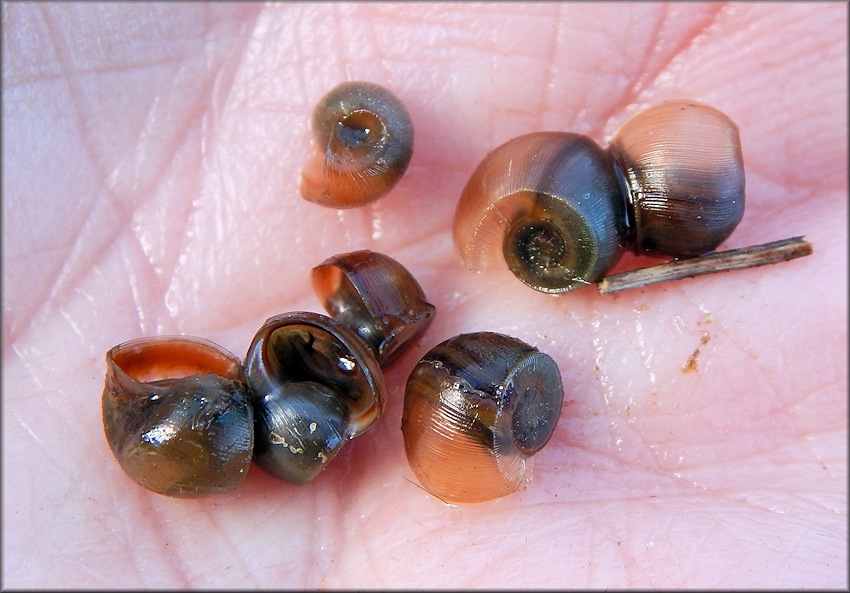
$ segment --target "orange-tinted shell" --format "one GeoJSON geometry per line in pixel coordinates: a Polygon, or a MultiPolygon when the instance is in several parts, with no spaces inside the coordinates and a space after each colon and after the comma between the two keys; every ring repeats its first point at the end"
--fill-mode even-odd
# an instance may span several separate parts
{"type": "Polygon", "coordinates": [[[635,250],[665,254],[680,258],[697,256],[713,250],[729,237],[743,217],[745,182],[744,166],[738,127],[728,116],[710,106],[686,100],[675,100],[665,102],[636,113],[614,135],[609,148],[625,181],[630,221],[635,250]]]}
{"type": "Polygon", "coordinates": [[[601,280],[618,261],[624,247],[681,258],[697,256],[715,249],[734,231],[744,213],[744,169],[738,127],[717,109],[691,101],[669,101],[634,114],[616,133],[609,148],[604,151],[586,136],[564,132],[536,132],[517,137],[492,150],[474,171],[462,193],[454,216],[453,239],[467,267],[477,271],[502,260],[518,279],[540,292],[561,293],[601,280]]]}
{"type": "Polygon", "coordinates": [[[251,462],[253,445],[253,414],[246,395],[242,363],[226,350],[204,339],[182,336],[163,336],[137,339],[115,346],[106,355],[107,368],[102,401],[103,424],[108,443],[124,471],[139,484],[157,493],[184,498],[200,497],[232,491],[244,480],[251,462]]]}
{"type": "Polygon", "coordinates": [[[332,256],[314,268],[311,275],[315,291],[330,315],[351,329],[372,348],[380,364],[386,366],[392,363],[404,348],[427,329],[435,316],[435,307],[427,301],[421,286],[403,264],[388,256],[368,249],[332,256]]]}
{"type": "Polygon", "coordinates": [[[553,293],[569,291],[597,281],[620,259],[625,239],[625,204],[609,154],[584,135],[563,132],[536,132],[517,137],[491,151],[476,168],[464,189],[456,208],[452,237],[464,261],[471,270],[480,270],[499,262],[505,263],[519,280],[539,291],[553,293]]]}
{"type": "Polygon", "coordinates": [[[563,397],[560,371],[552,358],[516,338],[492,332],[479,332],[456,336],[433,348],[412,371],[406,387],[402,426],[406,454],[411,467],[421,485],[436,497],[448,502],[480,502],[508,495],[531,478],[531,457],[548,442],[559,418],[563,397]]]}
{"type": "Polygon", "coordinates": [[[315,109],[312,120],[314,147],[313,153],[302,171],[300,191],[304,199],[325,206],[343,209],[365,205],[387,194],[400,179],[406,170],[412,155],[413,143],[413,125],[409,114],[399,99],[387,89],[374,83],[354,81],[340,84],[322,98],[315,109]]]}

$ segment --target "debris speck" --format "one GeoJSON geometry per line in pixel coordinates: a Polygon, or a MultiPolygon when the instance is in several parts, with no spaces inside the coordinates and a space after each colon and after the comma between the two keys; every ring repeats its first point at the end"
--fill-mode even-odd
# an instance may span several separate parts
{"type": "Polygon", "coordinates": [[[698,372],[698,366],[697,362],[702,347],[709,343],[711,338],[709,333],[705,332],[701,337],[699,346],[694,351],[683,366],[682,371],[683,373],[698,372]]]}

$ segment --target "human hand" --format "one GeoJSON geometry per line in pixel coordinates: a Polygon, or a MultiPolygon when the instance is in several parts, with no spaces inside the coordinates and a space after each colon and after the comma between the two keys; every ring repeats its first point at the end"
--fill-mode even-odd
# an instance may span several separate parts
{"type": "MultiPolygon", "coordinates": [[[[847,561],[847,218],[846,9],[840,5],[780,4],[281,4],[7,4],[3,5],[4,49],[4,585],[8,587],[537,588],[846,587],[847,561]],[[146,491],[124,475],[105,444],[100,407],[105,352],[116,343],[153,334],[205,336],[241,357],[265,318],[284,311],[321,309],[309,283],[309,270],[330,255],[365,248],[386,253],[409,267],[438,311],[434,324],[387,374],[388,405],[378,425],[351,442],[317,479],[302,488],[282,483],[255,467],[234,493],[196,500],[175,500],[146,491]],[[590,288],[556,297],[532,291],[503,270],[474,274],[464,268],[450,238],[454,206],[471,171],[490,149],[521,133],[549,129],[583,132],[602,144],[636,108],[677,97],[703,101],[727,113],[740,126],[747,176],[747,206],[743,221],[723,249],[803,234],[814,244],[814,255],[791,263],[660,285],[607,297],[590,288]],[[466,331],[497,331],[520,338],[556,358],[567,391],[562,416],[551,442],[536,456],[533,481],[512,496],[476,505],[448,506],[419,488],[404,456],[400,426],[405,378],[432,345],[466,331]],[[309,150],[308,121],[314,104],[327,90],[347,78],[379,82],[397,94],[411,113],[416,131],[413,162],[390,195],[362,209],[338,211],[307,203],[298,196],[298,176],[309,150]]],[[[617,269],[649,264],[650,259],[626,256],[617,269]]]]}

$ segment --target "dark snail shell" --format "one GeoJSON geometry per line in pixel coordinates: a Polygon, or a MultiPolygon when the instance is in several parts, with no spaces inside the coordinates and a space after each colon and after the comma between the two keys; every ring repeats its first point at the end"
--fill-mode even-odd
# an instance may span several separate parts
{"type": "Polygon", "coordinates": [[[563,397],[563,388],[559,369],[552,358],[516,338],[492,332],[481,332],[459,335],[443,342],[427,353],[411,373],[406,387],[402,425],[406,456],[422,487],[446,502],[480,502],[507,495],[531,478],[531,457],[548,442],[559,418],[563,397]]]}
{"type": "Polygon", "coordinates": [[[744,214],[744,168],[737,126],[725,115],[711,107],[690,101],[670,101],[635,114],[615,135],[608,150],[603,150],[585,136],[563,132],[539,132],[516,137],[489,153],[473,173],[458,200],[452,235],[466,265],[476,271],[502,260],[521,281],[541,292],[561,293],[601,280],[619,259],[624,248],[681,258],[695,256],[714,250],[732,233],[744,214]]]}
{"type": "Polygon", "coordinates": [[[403,265],[389,256],[368,249],[332,256],[311,270],[314,290],[330,315],[353,331],[372,348],[380,364],[386,366],[392,363],[404,348],[427,329],[435,316],[435,307],[427,301],[421,286],[403,265]]]}
{"type": "Polygon", "coordinates": [[[102,399],[103,424],[109,446],[125,472],[139,484],[155,492],[175,497],[192,498],[232,491],[245,479],[252,458],[253,438],[253,413],[246,397],[243,368],[240,361],[221,347],[201,338],[164,336],[137,339],[115,346],[106,355],[107,368],[102,399]]]}
{"type": "Polygon", "coordinates": [[[304,199],[322,205],[341,209],[362,206],[387,194],[403,175],[411,159],[413,146],[413,125],[409,114],[399,99],[387,89],[374,83],[354,81],[340,84],[322,98],[315,109],[312,120],[314,151],[302,173],[301,192],[304,199]]]}
{"type": "Polygon", "coordinates": [[[369,429],[383,412],[385,391],[382,372],[369,347],[353,332],[330,317],[310,312],[293,312],[269,318],[256,334],[246,356],[245,368],[249,395],[256,417],[254,460],[268,473],[293,484],[303,484],[314,478],[334,457],[345,442],[369,429]]]}
{"type": "Polygon", "coordinates": [[[697,256],[713,250],[729,237],[743,217],[745,181],[743,159],[738,128],[728,116],[709,106],[689,101],[678,100],[665,102],[641,111],[627,121],[611,139],[610,149],[628,186],[626,194],[635,251],[654,252],[680,258],[697,256]]]}
{"type": "Polygon", "coordinates": [[[624,211],[620,187],[609,155],[587,137],[567,132],[536,132],[514,138],[489,153],[473,173],[464,190],[457,206],[453,229],[453,238],[466,264],[475,271],[502,260],[521,281],[541,292],[564,292],[599,280],[620,258],[626,233],[624,211]]]}

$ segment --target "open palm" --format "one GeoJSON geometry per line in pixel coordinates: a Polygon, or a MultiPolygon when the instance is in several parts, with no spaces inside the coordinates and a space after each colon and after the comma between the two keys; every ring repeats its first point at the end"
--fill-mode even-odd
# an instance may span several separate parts
{"type": "MultiPolygon", "coordinates": [[[[842,4],[335,4],[60,4],[12,3],[3,5],[3,465],[4,585],[14,587],[659,587],[846,587],[847,557],[847,228],[846,6],[842,4]],[[284,311],[322,309],[309,284],[309,270],[329,255],[364,248],[387,253],[410,268],[439,312],[431,328],[386,375],[389,403],[375,428],[351,442],[321,475],[303,488],[285,484],[254,468],[234,493],[196,500],[172,499],[143,490],[124,475],[106,445],[99,413],[106,350],[120,342],[147,335],[180,333],[205,337],[242,356],[263,319],[284,311]],[[601,143],[637,108],[671,98],[691,98],[720,108],[740,126],[748,179],[745,219],[723,247],[738,247],[803,234],[815,245],[814,256],[784,264],[666,284],[604,297],[591,288],[559,296],[537,294],[500,269],[476,275],[464,268],[450,237],[455,203],[472,170],[489,150],[520,133],[549,129],[583,132],[601,143]],[[400,426],[405,379],[421,356],[437,342],[466,331],[498,331],[520,338],[554,357],[563,372],[565,403],[553,440],[536,456],[534,480],[512,496],[483,504],[448,506],[419,488],[404,456],[400,426]],[[348,79],[377,81],[397,94],[411,113],[416,130],[414,156],[405,177],[386,198],[360,209],[337,211],[306,202],[298,194],[299,173],[310,148],[308,121],[315,101],[334,85],[348,79]]],[[[651,261],[628,255],[619,269],[651,261]]]]}

